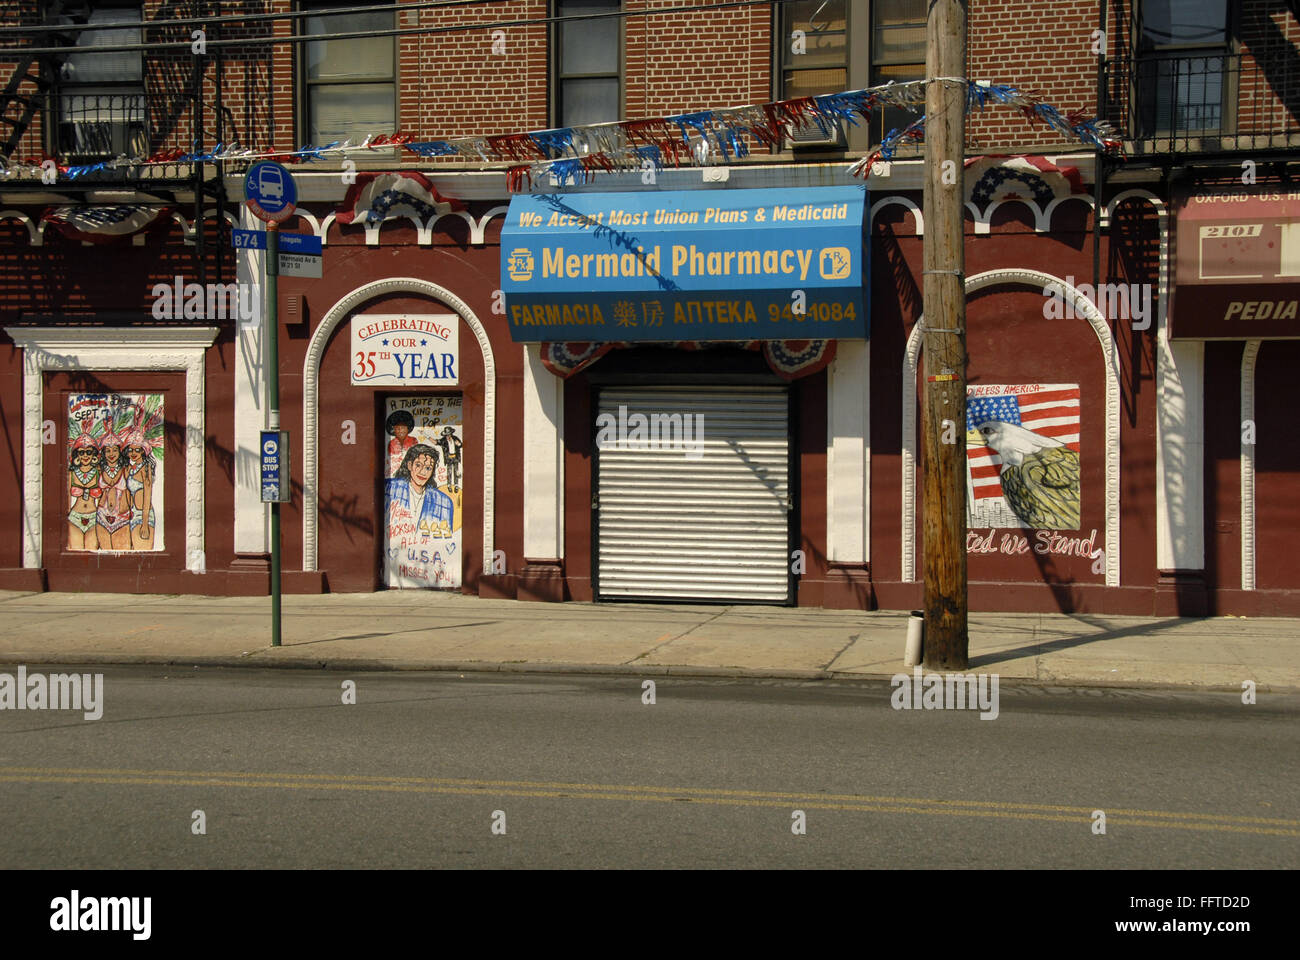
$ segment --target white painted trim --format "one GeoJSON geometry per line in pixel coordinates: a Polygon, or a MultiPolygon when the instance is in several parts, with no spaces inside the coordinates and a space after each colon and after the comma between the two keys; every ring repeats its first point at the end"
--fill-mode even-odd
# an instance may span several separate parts
{"type": "Polygon", "coordinates": [[[868,232],[878,212],[886,206],[895,205],[903,207],[912,213],[915,225],[915,234],[922,237],[924,233],[924,219],[922,211],[913,201],[906,197],[895,195],[888,195],[877,200],[871,205],[868,216],[868,232]]]}
{"type": "Polygon", "coordinates": [[[1158,196],[1144,189],[1129,189],[1118,194],[1105,207],[1101,226],[1108,227],[1118,205],[1134,198],[1149,202],[1157,212],[1159,235],[1159,263],[1156,332],[1156,524],[1157,570],[1204,570],[1204,433],[1203,426],[1204,342],[1170,341],[1168,334],[1168,298],[1171,267],[1168,207],[1158,196]]]}
{"type": "Polygon", "coordinates": [[[870,500],[869,470],[870,428],[869,416],[870,358],[868,341],[842,340],[837,343],[835,358],[829,366],[827,381],[826,548],[829,561],[847,563],[863,563],[869,558],[869,528],[870,500]]]}
{"type": "Polygon", "coordinates": [[[524,462],[523,467],[523,553],[525,559],[548,559],[564,557],[564,382],[545,368],[541,355],[542,343],[521,344],[524,354],[523,415],[524,462]]]}
{"type": "Polygon", "coordinates": [[[1204,564],[1203,465],[1204,461],[1203,412],[1204,341],[1171,341],[1166,338],[1163,315],[1156,345],[1157,375],[1156,500],[1157,570],[1203,570],[1204,564]]]}
{"type": "MultiPolygon", "coordinates": [[[[1042,291],[1049,285],[1059,285],[1072,300],[1077,314],[1089,322],[1100,343],[1106,378],[1105,584],[1116,587],[1120,582],[1120,399],[1118,351],[1111,330],[1097,307],[1061,279],[1039,270],[1029,269],[998,269],[966,278],[965,291],[968,296],[986,287],[1006,284],[1025,285],[1042,291]]],[[[902,573],[901,580],[909,582],[916,581],[916,472],[917,450],[916,406],[917,402],[916,380],[925,321],[923,315],[912,329],[905,353],[902,375],[902,573]]]]}
{"type": "MultiPolygon", "coordinates": [[[[1031,198],[1011,197],[993,202],[982,212],[973,201],[966,201],[964,206],[973,216],[973,235],[978,236],[990,235],[992,215],[1004,204],[1019,203],[1027,207],[1033,216],[1035,233],[1050,232],[1052,217],[1058,207],[1069,201],[1080,201],[1095,210],[1096,200],[1091,194],[1073,194],[1054,198],[1043,208],[1031,198]]],[[[902,206],[911,211],[914,217],[917,237],[924,235],[924,221],[922,213],[915,203],[906,197],[897,195],[886,195],[872,203],[868,217],[868,227],[879,211],[889,205],[902,206]]],[[[1129,190],[1120,197],[1138,194],[1145,195],[1147,191],[1129,190]]]]}
{"type": "Polygon", "coordinates": [[[454,310],[472,330],[480,347],[484,368],[483,503],[483,555],[485,565],[491,561],[494,539],[494,489],[496,394],[496,369],[490,342],[485,329],[468,304],[445,288],[429,281],[411,277],[392,277],[363,284],[341,298],[324,315],[309,341],[303,367],[303,446],[304,468],[303,519],[303,571],[316,571],[318,562],[318,519],[319,380],[320,364],[326,344],[336,327],[350,316],[354,308],[374,298],[392,295],[422,296],[439,301],[454,310]]]}
{"type": "Polygon", "coordinates": [[[113,330],[111,343],[103,330],[81,327],[11,327],[4,330],[23,352],[24,386],[23,454],[24,515],[23,567],[40,568],[43,562],[42,521],[43,446],[41,440],[44,371],[184,371],[185,377],[186,413],[185,458],[185,568],[195,572],[204,571],[204,525],[205,351],[216,341],[217,327],[167,328],[126,328],[113,330]]]}
{"type": "MultiPolygon", "coordinates": [[[[1256,514],[1255,459],[1256,443],[1242,443],[1241,447],[1240,470],[1241,590],[1256,590],[1256,514]]],[[[1241,367],[1240,414],[1244,430],[1244,423],[1255,419],[1255,391],[1256,363],[1261,344],[1261,340],[1250,340],[1245,343],[1241,367]]]]}
{"type": "Polygon", "coordinates": [[[0,210],[0,221],[7,219],[16,219],[26,227],[29,235],[29,242],[31,246],[39,246],[43,245],[44,222],[37,224],[26,214],[17,210],[0,210]]]}
{"type": "MultiPolygon", "coordinates": [[[[264,402],[267,387],[264,357],[264,323],[237,324],[235,330],[234,391],[234,482],[233,549],[236,554],[265,554],[270,552],[270,507],[261,500],[260,471],[260,431],[266,427],[267,411],[264,402]]],[[[260,318],[267,316],[266,287],[263,281],[265,250],[242,248],[235,251],[237,281],[255,286],[260,318]]],[[[241,207],[241,226],[246,229],[261,229],[265,226],[245,207],[241,207]]]]}

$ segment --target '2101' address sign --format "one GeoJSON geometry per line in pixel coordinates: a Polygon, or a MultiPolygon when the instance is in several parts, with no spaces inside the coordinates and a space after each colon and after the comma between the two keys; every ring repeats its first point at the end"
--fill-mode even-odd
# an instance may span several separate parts
{"type": "Polygon", "coordinates": [[[459,376],[458,327],[459,318],[454,314],[406,314],[386,315],[367,314],[354,316],[351,322],[351,384],[356,385],[385,385],[394,384],[436,386],[457,385],[459,376]]]}

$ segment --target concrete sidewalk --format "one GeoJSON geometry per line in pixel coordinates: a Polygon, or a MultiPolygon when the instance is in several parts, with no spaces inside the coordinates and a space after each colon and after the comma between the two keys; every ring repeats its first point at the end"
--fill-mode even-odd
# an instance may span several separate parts
{"type": "MultiPolygon", "coordinates": [[[[640,676],[681,675],[843,679],[888,676],[901,671],[907,614],[777,607],[626,604],[539,604],[419,591],[393,591],[371,594],[294,595],[283,599],[283,647],[270,648],[269,598],[0,592],[0,663],[157,663],[428,670],[623,673],[640,676]]],[[[1288,619],[1164,619],[1089,615],[973,613],[970,619],[971,672],[996,673],[1005,680],[1061,685],[1169,686],[1241,690],[1242,681],[1254,680],[1260,690],[1300,689],[1300,622],[1288,619]]]]}

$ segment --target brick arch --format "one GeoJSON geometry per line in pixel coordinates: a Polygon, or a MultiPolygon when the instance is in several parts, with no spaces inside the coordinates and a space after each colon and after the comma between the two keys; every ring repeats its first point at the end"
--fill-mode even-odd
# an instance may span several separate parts
{"type": "MultiPolygon", "coordinates": [[[[1022,285],[1040,290],[1057,285],[1073,304],[1077,315],[1090,324],[1099,341],[1106,376],[1106,455],[1105,524],[1106,536],[1104,554],[1106,586],[1118,586],[1120,581],[1120,392],[1118,355],[1113,335],[1101,311],[1072,286],[1046,272],[1032,269],[996,269],[965,278],[966,296],[988,287],[1002,285],[1022,285]]],[[[916,464],[917,458],[916,379],[924,330],[923,314],[911,330],[903,362],[902,427],[901,580],[916,580],[916,464]]]]}
{"type": "Polygon", "coordinates": [[[321,360],[330,336],[355,307],[380,296],[409,294],[437,300],[454,310],[473,332],[481,351],[484,368],[483,501],[483,556],[491,557],[493,553],[494,520],[495,398],[496,377],[494,356],[485,328],[468,304],[444,287],[429,281],[410,277],[395,277],[371,282],[354,289],[329,308],[313,333],[306,352],[303,370],[303,435],[304,439],[303,524],[303,571],[316,571],[318,562],[319,394],[319,376],[321,360]]]}

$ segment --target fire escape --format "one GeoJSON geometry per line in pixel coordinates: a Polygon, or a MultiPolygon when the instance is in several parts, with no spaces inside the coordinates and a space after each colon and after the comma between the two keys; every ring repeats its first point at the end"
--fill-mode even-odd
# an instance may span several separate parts
{"type": "Polygon", "coordinates": [[[1133,0],[1099,0],[1099,27],[1106,36],[1106,49],[1098,64],[1098,109],[1123,136],[1126,160],[1108,162],[1108,168],[1156,167],[1165,171],[1179,167],[1239,169],[1245,159],[1284,169],[1300,152],[1300,52],[1273,15],[1286,6],[1283,16],[1300,17],[1300,4],[1267,4],[1256,0],[1157,4],[1133,0]]]}
{"type": "MultiPolygon", "coordinates": [[[[38,19],[0,34],[0,64],[14,66],[0,94],[0,196],[6,203],[78,204],[110,202],[169,206],[193,221],[193,274],[204,284],[211,269],[220,282],[235,268],[223,215],[228,206],[220,165],[209,162],[130,164],[129,160],[223,142],[227,125],[222,100],[223,65],[219,49],[204,55],[139,58],[140,68],[125,77],[113,74],[123,54],[96,53],[93,38],[113,31],[76,31],[95,21],[96,13],[114,10],[121,21],[140,22],[142,6],[127,11],[90,0],[43,0],[38,19]],[[48,158],[60,165],[88,167],[103,161],[111,165],[71,178],[62,173],[53,184],[42,181],[40,166],[48,158]],[[75,84],[77,64],[92,63],[93,84],[75,84]],[[215,104],[203,103],[204,78],[215,88],[215,104]]],[[[166,19],[150,21],[127,42],[189,41],[191,27],[170,25],[166,19]]],[[[170,8],[168,19],[221,16],[220,1],[193,0],[170,8]]],[[[100,44],[123,42],[117,38],[100,44]]]]}

